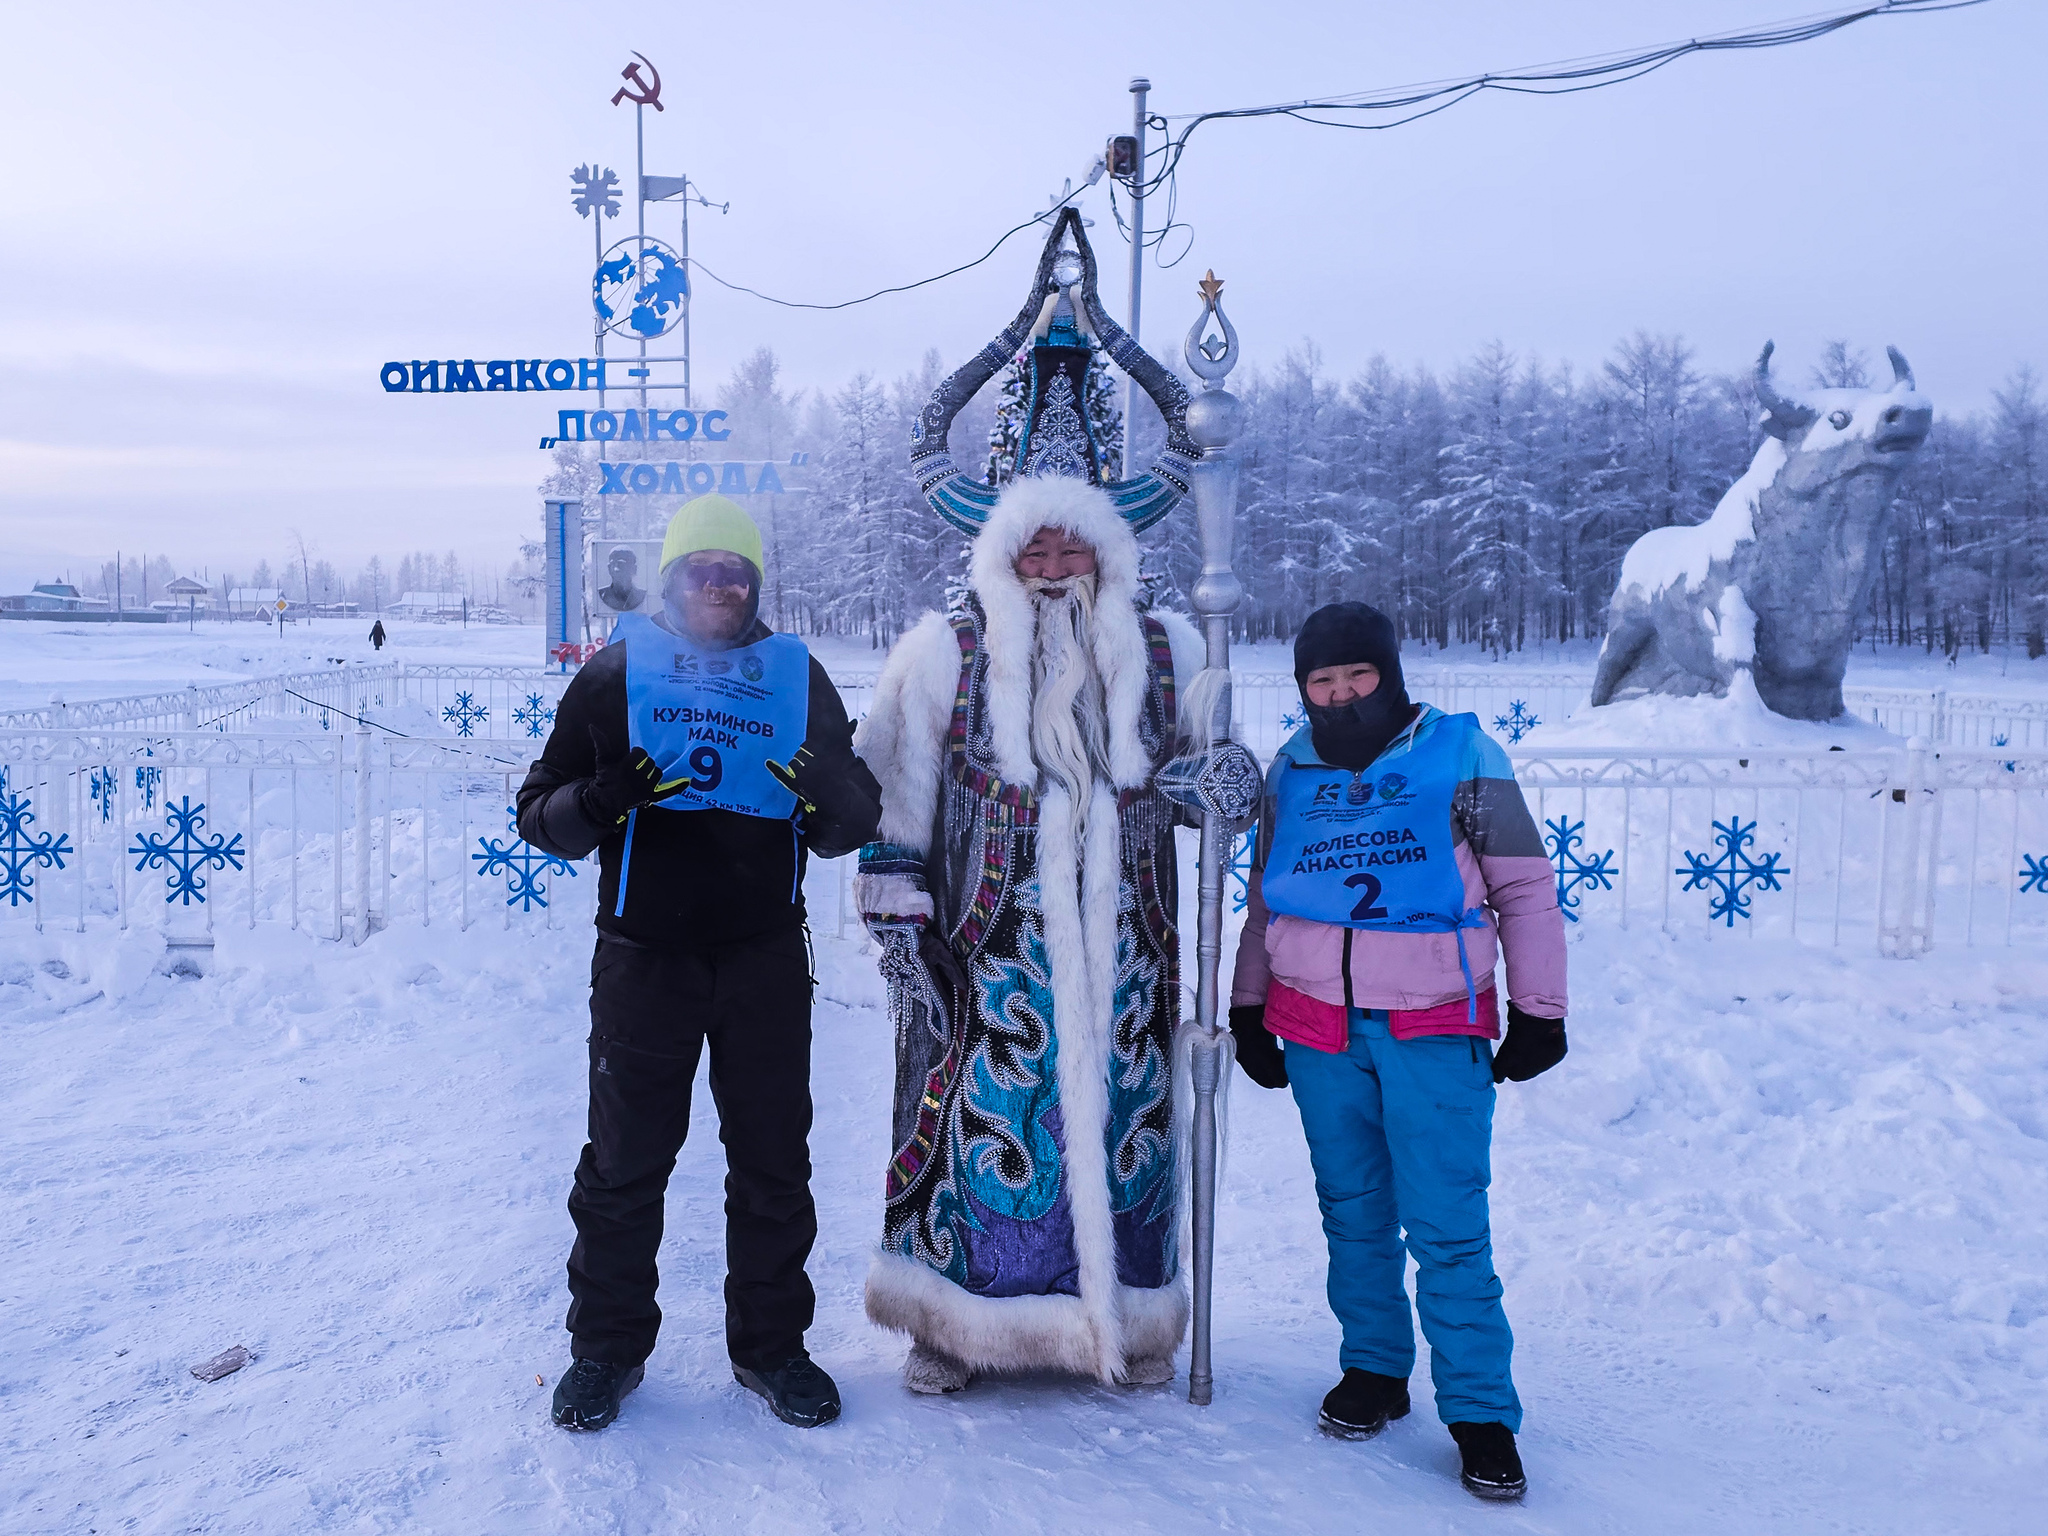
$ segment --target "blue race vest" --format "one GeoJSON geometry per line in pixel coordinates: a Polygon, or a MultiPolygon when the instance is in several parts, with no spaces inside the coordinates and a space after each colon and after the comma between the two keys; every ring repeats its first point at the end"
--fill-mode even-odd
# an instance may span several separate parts
{"type": "Polygon", "coordinates": [[[1383,755],[1369,768],[1356,772],[1315,762],[1310,729],[1302,726],[1281,750],[1287,760],[1275,765],[1275,824],[1262,878],[1262,896],[1271,911],[1354,929],[1379,932],[1446,932],[1484,924],[1480,910],[1465,908],[1465,888],[1455,860],[1451,810],[1462,775],[1464,729],[1479,730],[1476,716],[1439,717],[1411,739],[1407,750],[1383,755]]]}
{"type": "Polygon", "coordinates": [[[626,689],[631,744],[644,748],[661,768],[663,783],[681,777],[689,782],[649,810],[656,812],[720,809],[773,819],[789,819],[796,809],[796,796],[766,770],[768,759],[786,763],[804,742],[807,729],[810,657],[804,643],[794,636],[774,633],[747,647],[711,650],[660,628],[642,613],[622,615],[609,643],[626,645],[626,689]]]}

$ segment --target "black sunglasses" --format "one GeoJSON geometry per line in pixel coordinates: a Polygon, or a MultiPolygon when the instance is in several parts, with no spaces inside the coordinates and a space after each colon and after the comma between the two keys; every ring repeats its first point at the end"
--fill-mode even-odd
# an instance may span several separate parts
{"type": "Polygon", "coordinates": [[[682,577],[685,586],[693,588],[718,587],[750,587],[753,580],[753,567],[747,562],[743,560],[700,563],[684,562],[682,577]]]}

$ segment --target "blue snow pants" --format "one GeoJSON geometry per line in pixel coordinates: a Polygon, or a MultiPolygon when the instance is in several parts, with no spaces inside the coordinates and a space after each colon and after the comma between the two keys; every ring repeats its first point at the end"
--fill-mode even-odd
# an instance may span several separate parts
{"type": "Polygon", "coordinates": [[[1415,1364],[1414,1328],[1405,1287],[1402,1230],[1418,1268],[1415,1304],[1430,1351],[1437,1410],[1442,1422],[1498,1422],[1519,1433],[1522,1410],[1510,1376],[1512,1339],[1492,1258],[1487,1194],[1494,1090],[1489,1042],[1468,1035],[1393,1039],[1382,1010],[1351,1010],[1348,1050],[1336,1054],[1285,1041],[1285,1064],[1307,1138],[1329,1252],[1328,1300],[1343,1329],[1340,1364],[1406,1380],[1415,1364]]]}

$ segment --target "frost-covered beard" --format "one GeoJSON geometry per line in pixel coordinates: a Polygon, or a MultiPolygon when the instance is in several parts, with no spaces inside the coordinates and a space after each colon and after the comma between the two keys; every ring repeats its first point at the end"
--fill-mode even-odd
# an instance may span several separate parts
{"type": "Polygon", "coordinates": [[[1103,686],[1095,664],[1092,641],[1097,578],[1090,574],[1057,579],[1023,578],[1023,584],[1032,597],[1036,620],[1032,671],[1033,691],[1031,733],[1033,756],[1049,782],[1067,789],[1077,826],[1085,820],[1094,778],[1107,776],[1106,709],[1103,686]]]}

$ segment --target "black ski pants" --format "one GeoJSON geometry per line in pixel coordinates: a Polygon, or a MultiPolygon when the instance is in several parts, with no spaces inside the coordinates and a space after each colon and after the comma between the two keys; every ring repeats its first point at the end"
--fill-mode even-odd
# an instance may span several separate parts
{"type": "Polygon", "coordinates": [[[651,1354],[659,1326],[657,1255],[663,1232],[665,1189],[688,1131],[692,1083],[703,1047],[710,1043],[709,1083],[726,1152],[726,1333],[733,1363],[754,1369],[779,1365],[799,1350],[814,1313],[814,1291],[803,1267],[816,1236],[815,1208],[809,1187],[811,996],[807,949],[801,929],[695,952],[662,952],[600,938],[592,967],[588,1143],[582,1152],[568,1206],[578,1233],[567,1266],[572,1301],[567,1318],[575,1357],[635,1365],[651,1354]]]}

